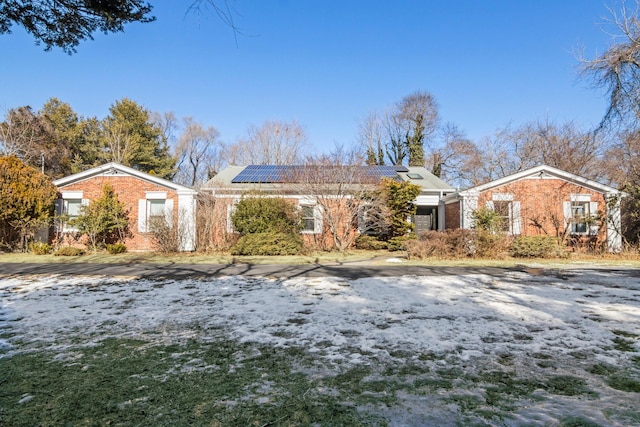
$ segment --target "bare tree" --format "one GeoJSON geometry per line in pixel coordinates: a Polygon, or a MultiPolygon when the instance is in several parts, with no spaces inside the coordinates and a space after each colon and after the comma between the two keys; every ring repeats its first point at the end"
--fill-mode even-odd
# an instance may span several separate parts
{"type": "Polygon", "coordinates": [[[399,118],[406,131],[405,141],[409,158],[408,157],[409,166],[423,166],[425,161],[425,146],[437,128],[439,118],[436,101],[430,93],[421,91],[417,91],[403,99],[398,106],[398,112],[399,118]]]}
{"type": "Polygon", "coordinates": [[[104,156],[105,161],[127,164],[133,154],[135,143],[134,138],[131,134],[128,129],[123,123],[116,121],[106,121],[103,126],[104,156]]]}
{"type": "Polygon", "coordinates": [[[453,123],[447,123],[440,129],[440,138],[442,143],[439,147],[435,147],[430,150],[426,159],[425,165],[430,171],[450,184],[460,187],[468,187],[479,183],[476,178],[477,172],[482,166],[482,153],[478,146],[472,141],[453,123]]]}
{"type": "Polygon", "coordinates": [[[290,122],[268,121],[258,127],[253,126],[249,128],[247,137],[239,140],[227,148],[225,155],[229,164],[292,165],[301,162],[309,148],[306,133],[303,127],[295,120],[290,122]]]}
{"type": "Polygon", "coordinates": [[[222,145],[219,139],[220,132],[214,127],[204,127],[199,123],[195,122],[191,117],[184,118],[184,130],[178,139],[175,150],[175,154],[178,160],[177,167],[178,171],[174,179],[177,182],[185,185],[194,186],[199,183],[203,183],[218,172],[221,165],[221,154],[222,145]]]}
{"type": "Polygon", "coordinates": [[[44,147],[47,143],[47,140],[51,138],[49,129],[46,122],[36,114],[28,106],[9,110],[6,112],[5,119],[0,125],[0,154],[4,156],[15,156],[19,158],[27,164],[34,166],[38,166],[41,161],[41,155],[44,155],[44,147]]]}
{"type": "Polygon", "coordinates": [[[558,168],[574,174],[596,179],[601,176],[602,168],[601,163],[602,155],[606,146],[606,142],[601,135],[595,135],[591,132],[582,130],[573,122],[557,124],[548,120],[528,123],[518,127],[507,127],[497,130],[493,136],[483,139],[478,146],[481,156],[479,161],[473,162],[478,168],[469,171],[468,180],[475,184],[486,182],[499,178],[542,164],[558,168]]]}
{"type": "Polygon", "coordinates": [[[600,129],[611,126],[619,126],[636,128],[640,114],[640,21],[638,17],[640,9],[640,0],[635,0],[635,7],[628,8],[626,0],[621,2],[619,11],[609,8],[612,17],[605,20],[605,26],[613,30],[607,30],[615,41],[606,51],[592,59],[585,58],[584,52],[578,55],[582,63],[581,76],[592,81],[595,87],[605,89],[609,97],[608,106],[600,125],[600,129]]]}
{"type": "Polygon", "coordinates": [[[356,151],[347,151],[340,147],[336,147],[330,154],[308,158],[304,165],[296,169],[295,175],[290,179],[300,194],[308,195],[315,203],[320,213],[323,232],[315,234],[317,244],[326,249],[334,248],[342,252],[346,250],[351,246],[358,235],[357,228],[357,220],[362,208],[366,202],[364,194],[373,190],[379,181],[379,177],[368,173],[369,168],[363,165],[363,157],[356,151]],[[330,241],[324,240],[327,235],[330,241]]]}
{"type": "Polygon", "coordinates": [[[358,142],[367,153],[367,163],[372,164],[384,164],[384,154],[390,164],[395,165],[408,164],[412,166],[423,166],[425,161],[425,146],[429,149],[433,148],[431,139],[437,128],[439,120],[436,101],[430,93],[422,91],[418,91],[404,97],[401,101],[390,107],[383,114],[371,113],[360,124],[358,142]]]}
{"type": "Polygon", "coordinates": [[[381,116],[377,112],[372,112],[359,124],[358,133],[358,143],[365,153],[367,165],[384,165],[385,160],[384,157],[384,130],[381,116]]]}

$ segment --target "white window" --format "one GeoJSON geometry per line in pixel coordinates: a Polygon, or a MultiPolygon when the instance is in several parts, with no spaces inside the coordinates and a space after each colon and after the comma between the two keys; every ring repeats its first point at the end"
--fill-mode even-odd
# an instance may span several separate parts
{"type": "Polygon", "coordinates": [[[315,226],[315,207],[311,205],[301,205],[301,211],[302,231],[306,233],[311,233],[315,232],[316,227],[315,226]]]}
{"type": "Polygon", "coordinates": [[[321,218],[319,213],[318,206],[313,204],[300,204],[302,227],[302,233],[309,234],[316,234],[321,232],[321,218]]]}
{"type": "Polygon", "coordinates": [[[498,226],[499,227],[498,231],[513,235],[521,235],[521,210],[519,201],[514,201],[513,194],[507,193],[497,193],[492,195],[492,200],[487,202],[487,208],[495,211],[500,219],[498,226]]]}
{"type": "Polygon", "coordinates": [[[596,222],[598,206],[597,202],[592,202],[590,194],[572,194],[570,200],[564,203],[564,215],[568,230],[570,234],[579,235],[595,235],[598,231],[598,226],[596,222]]]}
{"type": "Polygon", "coordinates": [[[589,208],[589,202],[571,202],[571,234],[586,234],[588,230],[588,225],[587,221],[590,215],[589,208]]]}
{"type": "Polygon", "coordinates": [[[63,213],[69,221],[77,218],[80,214],[82,203],[82,199],[63,199],[63,213]]]}
{"type": "Polygon", "coordinates": [[[143,233],[150,232],[150,224],[156,219],[164,217],[165,220],[170,226],[173,222],[173,199],[167,199],[167,192],[154,192],[148,191],[146,195],[145,199],[140,199],[138,205],[138,231],[143,233]]]}
{"type": "Polygon", "coordinates": [[[165,217],[165,210],[166,200],[159,199],[157,200],[147,200],[147,222],[165,217]]]}
{"type": "Polygon", "coordinates": [[[56,227],[62,227],[62,232],[73,232],[78,230],[74,227],[69,225],[70,221],[77,219],[82,211],[82,206],[87,206],[89,202],[87,199],[83,199],[83,191],[61,191],[61,199],[56,200],[55,207],[55,212],[58,219],[56,222],[56,227]]]}

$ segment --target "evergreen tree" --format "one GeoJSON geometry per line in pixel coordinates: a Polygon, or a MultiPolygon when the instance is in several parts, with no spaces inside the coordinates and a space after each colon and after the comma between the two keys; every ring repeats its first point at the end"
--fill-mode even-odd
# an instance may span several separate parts
{"type": "Polygon", "coordinates": [[[408,181],[404,181],[400,182],[392,179],[384,179],[381,185],[380,196],[389,211],[388,224],[388,238],[404,236],[414,231],[414,224],[408,221],[408,218],[416,213],[416,206],[414,202],[417,197],[420,193],[421,187],[408,181]]]}
{"type": "Polygon", "coordinates": [[[47,224],[51,216],[56,195],[56,189],[49,178],[38,169],[29,166],[14,156],[0,158],[0,207],[0,245],[6,248],[14,248],[20,244],[25,249],[27,240],[32,237],[36,230],[47,224]]]}
{"type": "Polygon", "coordinates": [[[134,101],[125,98],[116,102],[110,108],[110,115],[102,121],[102,134],[101,138],[104,162],[114,161],[170,180],[175,173],[176,160],[170,155],[167,141],[161,128],[151,121],[149,112],[134,101]]]}
{"type": "Polygon", "coordinates": [[[127,212],[110,185],[107,184],[102,187],[102,194],[99,198],[94,200],[88,205],[81,208],[80,215],[69,224],[75,227],[82,233],[86,235],[92,248],[95,252],[99,246],[104,246],[109,243],[114,243],[119,241],[123,241],[128,234],[129,221],[127,212]]]}

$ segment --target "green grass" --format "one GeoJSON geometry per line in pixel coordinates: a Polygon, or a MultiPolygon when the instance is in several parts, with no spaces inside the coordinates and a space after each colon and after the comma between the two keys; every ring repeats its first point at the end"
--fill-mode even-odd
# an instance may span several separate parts
{"type": "MultiPolygon", "coordinates": [[[[147,263],[163,264],[167,263],[200,264],[282,264],[298,265],[302,264],[361,263],[373,265],[386,265],[387,258],[404,258],[404,252],[352,250],[345,253],[331,252],[316,252],[308,255],[292,256],[233,256],[227,253],[192,253],[164,254],[149,252],[130,252],[121,254],[91,253],[76,257],[65,257],[50,255],[37,255],[30,253],[0,253],[0,262],[19,263],[147,263]]],[[[573,268],[585,266],[592,267],[617,267],[640,268],[640,255],[591,255],[575,254],[567,259],[519,259],[515,258],[497,259],[447,259],[405,260],[404,265],[467,267],[510,267],[573,268]]]]}
{"type": "Polygon", "coordinates": [[[224,340],[206,344],[191,342],[184,345],[151,346],[140,340],[108,339],[93,347],[76,349],[74,357],[66,361],[55,361],[50,353],[25,353],[0,360],[0,425],[14,426],[101,425],[171,426],[175,425],[213,426],[313,425],[386,425],[382,419],[357,411],[350,401],[363,402],[361,395],[364,390],[387,390],[386,383],[364,381],[370,371],[360,369],[348,370],[330,378],[315,378],[293,370],[291,352],[269,348],[259,348],[224,340]]]}

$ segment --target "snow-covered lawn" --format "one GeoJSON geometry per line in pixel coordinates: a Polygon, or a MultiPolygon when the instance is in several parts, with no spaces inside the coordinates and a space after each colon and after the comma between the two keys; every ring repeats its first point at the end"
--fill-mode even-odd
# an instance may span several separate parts
{"type": "Polygon", "coordinates": [[[477,275],[377,278],[350,280],[338,278],[299,278],[284,280],[232,277],[176,281],[75,277],[17,277],[0,279],[0,338],[0,356],[8,357],[26,351],[53,351],[60,357],[77,350],[77,344],[94,345],[108,337],[141,339],[159,344],[181,343],[191,338],[205,342],[224,336],[240,343],[303,348],[314,363],[297,368],[311,375],[330,375],[357,365],[373,368],[370,379],[389,380],[389,369],[420,365],[423,369],[412,378],[412,389],[396,391],[397,405],[369,405],[361,409],[382,415],[391,425],[453,425],[470,420],[491,425],[561,425],[563,420],[591,421],[595,425],[640,425],[640,393],[611,387],[613,377],[630,379],[632,391],[640,382],[640,279],[629,272],[559,271],[541,274],[510,272],[500,276],[477,275]],[[519,396],[514,389],[512,407],[487,414],[488,396],[495,387],[502,387],[501,396],[507,396],[516,378],[530,384],[535,380],[541,386],[519,396]],[[554,383],[577,381],[577,391],[565,390],[554,383]],[[508,378],[491,382],[497,372],[508,378]]]}

